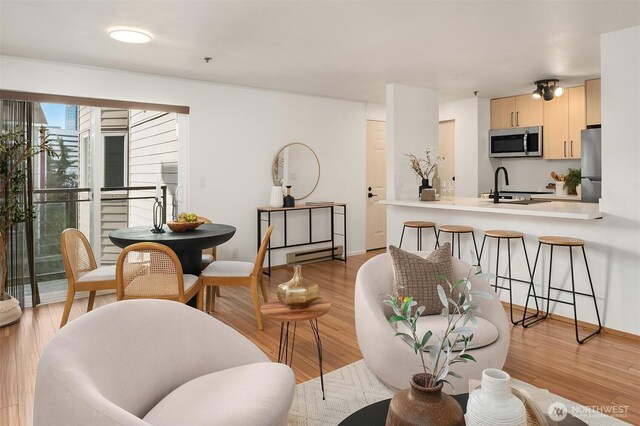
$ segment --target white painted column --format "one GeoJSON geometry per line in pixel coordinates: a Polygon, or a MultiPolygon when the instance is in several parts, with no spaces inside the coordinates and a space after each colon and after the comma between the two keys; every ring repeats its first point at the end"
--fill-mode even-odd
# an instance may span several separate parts
{"type": "Polygon", "coordinates": [[[423,155],[426,149],[431,149],[434,156],[438,156],[439,146],[439,115],[438,92],[434,90],[395,84],[391,84],[386,86],[387,131],[387,199],[417,199],[420,181],[409,167],[408,159],[405,154],[412,153],[419,157],[423,155]]]}

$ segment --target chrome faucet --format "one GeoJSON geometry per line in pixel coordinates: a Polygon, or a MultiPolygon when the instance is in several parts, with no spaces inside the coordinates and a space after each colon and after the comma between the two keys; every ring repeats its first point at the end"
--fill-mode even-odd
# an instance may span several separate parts
{"type": "Polygon", "coordinates": [[[499,174],[500,170],[504,170],[505,179],[505,183],[508,187],[509,183],[508,173],[505,167],[501,166],[496,169],[494,177],[494,190],[493,195],[494,203],[499,203],[499,193],[498,186],[499,174]]]}

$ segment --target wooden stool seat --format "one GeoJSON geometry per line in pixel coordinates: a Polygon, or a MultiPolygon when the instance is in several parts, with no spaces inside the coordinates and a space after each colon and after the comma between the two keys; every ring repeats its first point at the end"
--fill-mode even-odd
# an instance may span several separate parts
{"type": "Polygon", "coordinates": [[[404,224],[405,227],[414,228],[431,228],[435,227],[435,223],[426,221],[405,221],[404,224]]]}
{"type": "Polygon", "coordinates": [[[405,221],[403,224],[402,233],[400,241],[399,248],[401,248],[406,228],[416,229],[417,245],[417,250],[422,252],[422,229],[433,229],[434,236],[436,240],[435,244],[434,249],[439,246],[438,241],[438,234],[436,230],[436,226],[434,222],[426,221],[419,221],[415,220],[413,221],[405,221]]]}
{"type": "Polygon", "coordinates": [[[585,246],[585,241],[580,239],[567,237],[557,236],[542,236],[538,238],[539,242],[544,244],[562,246],[585,246]]]}
{"type": "Polygon", "coordinates": [[[508,239],[515,238],[521,238],[525,235],[522,232],[505,230],[487,230],[483,233],[488,237],[499,238],[504,238],[508,239]]]}
{"type": "Polygon", "coordinates": [[[450,233],[471,233],[473,232],[473,228],[468,226],[458,225],[443,225],[445,226],[440,226],[440,231],[450,233]]]}

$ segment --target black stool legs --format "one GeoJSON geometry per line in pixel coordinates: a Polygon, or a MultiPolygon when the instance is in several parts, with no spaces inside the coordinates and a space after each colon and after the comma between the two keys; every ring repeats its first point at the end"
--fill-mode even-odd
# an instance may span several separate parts
{"type": "MultiPolygon", "coordinates": [[[[493,286],[495,291],[499,288],[509,291],[510,319],[513,325],[517,325],[528,319],[538,316],[540,314],[537,298],[534,298],[536,306],[536,313],[522,319],[515,321],[513,314],[512,289],[512,281],[517,279],[512,279],[511,264],[511,259],[510,242],[511,238],[503,238],[507,240],[508,264],[508,277],[499,276],[500,241],[503,237],[499,237],[491,236],[497,239],[496,274],[495,282],[493,286]],[[498,283],[498,278],[507,278],[509,282],[509,287],[499,286],[498,283]]],[[[522,241],[525,258],[529,273],[530,281],[532,278],[532,273],[525,244],[524,237],[518,238],[522,241]]],[[[485,234],[482,244],[479,259],[482,257],[487,235],[485,234]]],[[[525,316],[526,314],[526,306],[525,308],[525,316]]],[[[534,290],[534,296],[535,294],[535,288],[534,290]]]]}
{"type": "MultiPolygon", "coordinates": [[[[451,232],[451,255],[454,256],[454,251],[456,246],[455,241],[456,234],[457,236],[458,245],[457,243],[458,258],[461,259],[461,247],[460,236],[462,232],[451,232]]],[[[478,251],[474,233],[470,232],[472,237],[475,251],[476,258],[479,264],[480,260],[480,256],[478,251]]],[[[437,233],[437,243],[439,247],[439,239],[441,231],[440,229],[437,233]]],[[[447,230],[443,232],[448,232],[447,230]]]]}
{"type": "Polygon", "coordinates": [[[525,311],[522,322],[523,327],[527,328],[547,318],[549,313],[549,305],[550,301],[571,305],[573,306],[574,316],[574,324],[576,341],[580,344],[584,343],[588,339],[601,332],[602,327],[594,289],[589,269],[588,263],[584,246],[581,247],[591,290],[590,294],[575,291],[574,265],[573,258],[573,246],[568,246],[569,250],[571,281],[571,290],[562,289],[551,285],[553,254],[554,245],[550,243],[551,247],[549,265],[549,275],[547,295],[536,296],[533,280],[537,266],[540,251],[543,243],[540,242],[538,248],[534,265],[530,286],[525,305],[525,311]],[[576,294],[592,298],[593,300],[598,322],[598,328],[594,331],[582,339],[579,337],[577,311],[576,298],[576,294]],[[527,323],[525,317],[532,290],[534,299],[541,298],[546,301],[545,315],[527,323]],[[569,302],[550,297],[550,292],[552,289],[558,291],[572,293],[572,302],[569,302]]]}
{"type": "MultiPolygon", "coordinates": [[[[417,251],[422,251],[422,227],[416,227],[417,233],[417,251]]],[[[433,230],[436,241],[434,248],[434,249],[439,247],[438,234],[435,228],[436,227],[431,227],[433,230]]],[[[406,227],[408,226],[404,225],[403,226],[403,231],[402,229],[401,239],[399,244],[399,248],[401,248],[406,227]]]]}

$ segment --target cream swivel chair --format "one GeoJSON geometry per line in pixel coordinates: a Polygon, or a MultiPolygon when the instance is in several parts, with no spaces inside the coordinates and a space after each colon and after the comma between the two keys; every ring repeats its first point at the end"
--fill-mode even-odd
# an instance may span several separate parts
{"type": "Polygon", "coordinates": [[[97,290],[116,290],[115,265],[98,267],[91,247],[86,237],[80,230],[73,228],[67,228],[61,234],[61,252],[68,284],[67,295],[61,320],[60,327],[64,327],[67,322],[75,295],[79,291],[89,291],[87,311],[92,311],[97,290]]]}
{"type": "MultiPolygon", "coordinates": [[[[355,288],[355,312],[356,332],[359,346],[368,367],[387,385],[396,389],[403,389],[409,387],[410,376],[420,371],[420,360],[411,346],[399,337],[394,336],[396,331],[388,321],[382,301],[392,292],[394,276],[390,254],[386,253],[372,258],[362,265],[357,274],[355,288]]],[[[478,345],[483,340],[490,343],[475,349],[468,349],[467,353],[473,355],[477,362],[457,363],[451,369],[464,378],[458,379],[451,376],[446,378],[454,387],[445,386],[444,391],[455,394],[468,392],[468,379],[481,379],[481,372],[487,368],[502,368],[506,359],[510,338],[510,329],[504,308],[488,282],[482,279],[471,278],[473,290],[480,290],[494,296],[491,300],[479,299],[481,313],[477,314],[479,325],[473,340],[478,345]]],[[[438,314],[420,317],[418,328],[437,329],[440,321],[445,319],[438,314]]],[[[466,277],[469,271],[470,265],[453,257],[454,279],[466,277]]]]}
{"type": "Polygon", "coordinates": [[[151,242],[140,242],[128,246],[120,253],[116,266],[117,300],[144,298],[150,298],[174,300],[182,303],[186,303],[197,294],[197,308],[202,311],[203,303],[202,281],[197,276],[183,273],[179,259],[173,250],[167,246],[151,242]]]}
{"type": "Polygon", "coordinates": [[[34,402],[34,425],[47,425],[285,425],[294,394],[295,382],[293,371],[284,364],[271,362],[261,350],[234,329],[202,312],[174,301],[138,299],[108,304],[78,318],[56,333],[43,352],[37,369],[34,402]]]}
{"type": "MultiPolygon", "coordinates": [[[[251,293],[258,329],[263,331],[262,315],[261,317],[258,287],[260,287],[264,303],[268,302],[268,298],[265,284],[263,280],[263,266],[265,255],[273,229],[273,225],[270,225],[263,238],[254,263],[238,261],[225,261],[217,260],[205,268],[201,274],[201,278],[203,286],[219,287],[222,286],[250,286],[251,293]]],[[[215,299],[216,295],[215,291],[211,291],[212,299],[210,308],[211,312],[215,310],[215,299]]]]}

